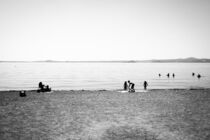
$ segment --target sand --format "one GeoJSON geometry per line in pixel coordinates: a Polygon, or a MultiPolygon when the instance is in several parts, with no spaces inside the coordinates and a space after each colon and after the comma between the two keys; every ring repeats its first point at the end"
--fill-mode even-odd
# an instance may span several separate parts
{"type": "Polygon", "coordinates": [[[142,92],[130,93],[114,91],[55,91],[48,93],[37,93],[33,91],[27,91],[27,97],[19,97],[19,93],[16,91],[0,91],[0,140],[27,140],[31,139],[36,140],[116,140],[198,140],[210,140],[210,89],[202,89],[200,90],[153,90],[146,92],[142,92]]]}

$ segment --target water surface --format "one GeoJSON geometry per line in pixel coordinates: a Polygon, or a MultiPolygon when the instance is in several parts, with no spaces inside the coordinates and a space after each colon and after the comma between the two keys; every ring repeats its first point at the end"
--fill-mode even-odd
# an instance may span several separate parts
{"type": "Polygon", "coordinates": [[[210,88],[210,63],[0,63],[0,90],[24,90],[37,89],[38,84],[41,80],[45,84],[49,84],[53,89],[62,90],[78,90],[82,89],[93,90],[104,89],[111,90],[122,89],[124,81],[129,80],[135,83],[135,88],[140,90],[143,89],[143,82],[144,80],[148,81],[149,85],[149,89],[160,89],[183,88],[210,88]],[[200,80],[196,77],[191,76],[193,71],[196,74],[200,73],[202,76],[200,80]],[[168,73],[175,73],[175,78],[167,78],[166,75],[168,73]],[[159,79],[158,75],[160,72],[162,76],[159,79]]]}

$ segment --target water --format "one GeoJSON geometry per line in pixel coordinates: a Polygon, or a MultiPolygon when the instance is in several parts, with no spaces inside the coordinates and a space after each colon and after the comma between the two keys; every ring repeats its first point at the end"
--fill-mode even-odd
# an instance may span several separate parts
{"type": "Polygon", "coordinates": [[[79,89],[94,90],[104,89],[111,90],[122,89],[124,81],[129,80],[135,83],[135,88],[139,90],[143,89],[143,82],[144,80],[148,81],[149,85],[149,89],[193,88],[210,88],[210,63],[0,63],[0,90],[28,90],[37,89],[38,84],[41,80],[45,84],[49,84],[52,89],[63,90],[81,90],[79,89]],[[196,77],[192,77],[192,72],[195,72],[196,74],[200,73],[202,76],[200,80],[196,77]],[[170,77],[169,80],[166,76],[167,73],[175,73],[175,78],[170,77]],[[162,74],[161,78],[157,77],[160,72],[162,74]]]}

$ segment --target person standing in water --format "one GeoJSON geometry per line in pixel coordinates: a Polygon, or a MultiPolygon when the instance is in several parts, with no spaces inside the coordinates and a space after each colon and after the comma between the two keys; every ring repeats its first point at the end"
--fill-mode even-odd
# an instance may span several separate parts
{"type": "Polygon", "coordinates": [[[127,83],[129,83],[127,85],[129,91],[131,83],[129,79],[127,83]]]}
{"type": "Polygon", "coordinates": [[[173,73],[172,77],[173,75],[173,78],[175,78],[175,74],[173,73]]]}
{"type": "Polygon", "coordinates": [[[133,83],[131,83],[130,93],[131,92],[135,92],[135,87],[134,89],[135,84],[133,83]]]}
{"type": "Polygon", "coordinates": [[[147,81],[144,81],[143,86],[144,86],[144,90],[148,90],[147,89],[148,84],[147,81]]]}
{"type": "Polygon", "coordinates": [[[128,89],[128,85],[126,80],[124,83],[124,90],[127,90],[128,89]]]}
{"type": "Polygon", "coordinates": [[[158,74],[160,78],[161,76],[160,72],[159,74],[158,74]]]}
{"type": "Polygon", "coordinates": [[[193,78],[195,75],[194,71],[192,74],[193,78]]]}
{"type": "Polygon", "coordinates": [[[128,91],[131,92],[135,92],[134,86],[136,85],[128,80],[128,91]]]}
{"type": "Polygon", "coordinates": [[[201,77],[200,73],[199,75],[198,73],[197,78],[200,79],[201,77]]]}
{"type": "Polygon", "coordinates": [[[170,76],[169,72],[167,75],[168,79],[170,76]]]}

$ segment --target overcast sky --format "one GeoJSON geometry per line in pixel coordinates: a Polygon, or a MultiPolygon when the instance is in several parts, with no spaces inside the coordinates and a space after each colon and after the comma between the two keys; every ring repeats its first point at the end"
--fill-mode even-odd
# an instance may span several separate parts
{"type": "Polygon", "coordinates": [[[210,58],[210,0],[0,0],[0,60],[44,60],[48,59],[57,60],[134,60],[176,58],[180,58],[189,57],[210,58]]]}

